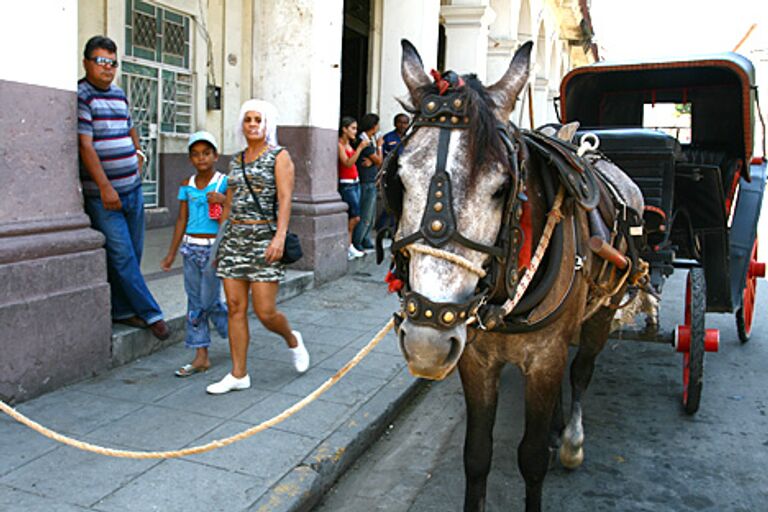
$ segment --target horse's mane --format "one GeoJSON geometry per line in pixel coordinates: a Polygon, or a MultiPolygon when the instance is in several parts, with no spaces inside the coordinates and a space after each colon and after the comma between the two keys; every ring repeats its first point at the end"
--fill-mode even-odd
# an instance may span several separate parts
{"type": "MultiPolygon", "coordinates": [[[[499,162],[506,167],[508,163],[505,149],[497,133],[498,120],[494,113],[495,103],[475,74],[462,75],[465,84],[463,88],[467,103],[467,114],[469,118],[469,126],[468,130],[469,140],[468,150],[470,162],[472,163],[469,175],[469,184],[472,185],[480,172],[488,163],[499,162]]],[[[420,98],[427,94],[439,94],[439,89],[434,82],[420,88],[417,93],[420,98]]],[[[414,115],[420,114],[419,108],[401,102],[402,107],[414,115]]],[[[411,98],[413,104],[419,104],[411,98]]]]}

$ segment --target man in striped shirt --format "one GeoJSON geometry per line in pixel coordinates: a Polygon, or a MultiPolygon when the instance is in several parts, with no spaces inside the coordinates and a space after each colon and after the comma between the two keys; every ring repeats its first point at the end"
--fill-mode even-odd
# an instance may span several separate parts
{"type": "Polygon", "coordinates": [[[171,332],[163,319],[163,314],[148,288],[141,273],[140,266],[144,234],[144,213],[140,171],[145,159],[136,129],[133,125],[125,93],[113,83],[117,66],[116,45],[111,39],[101,36],[94,36],[86,43],[83,64],[87,75],[78,82],[78,131],[81,178],[86,212],[90,217],[93,227],[104,234],[106,241],[108,279],[110,283],[113,321],[140,327],[148,327],[158,339],[167,339],[171,332]]]}

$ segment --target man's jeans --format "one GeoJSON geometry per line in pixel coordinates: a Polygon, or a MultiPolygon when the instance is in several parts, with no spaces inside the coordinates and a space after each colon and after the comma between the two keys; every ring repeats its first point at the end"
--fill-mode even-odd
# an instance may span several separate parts
{"type": "Polygon", "coordinates": [[[356,247],[361,248],[368,248],[372,243],[369,238],[375,219],[376,210],[377,188],[375,182],[361,182],[360,207],[361,212],[360,217],[360,221],[356,226],[353,233],[353,242],[356,247]]]}
{"type": "Polygon", "coordinates": [[[91,220],[93,227],[104,234],[106,241],[108,279],[111,289],[112,319],[119,320],[137,316],[150,324],[162,319],[163,314],[148,288],[141,273],[140,266],[144,236],[144,204],[141,186],[134,190],[120,195],[122,209],[118,211],[105,210],[100,197],[85,197],[85,210],[91,220]]]}
{"type": "Polygon", "coordinates": [[[211,250],[210,246],[183,244],[180,251],[184,259],[184,284],[187,295],[187,332],[185,342],[187,348],[208,348],[211,342],[209,320],[213,323],[218,333],[225,339],[228,335],[228,314],[226,306],[220,301],[221,291],[221,281],[215,274],[215,268],[209,261],[211,250]]]}

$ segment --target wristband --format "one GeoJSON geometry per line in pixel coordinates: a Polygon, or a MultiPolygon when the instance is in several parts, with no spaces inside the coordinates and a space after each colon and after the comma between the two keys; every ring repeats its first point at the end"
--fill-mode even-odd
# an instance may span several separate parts
{"type": "Polygon", "coordinates": [[[140,149],[136,149],[136,154],[141,156],[144,161],[148,160],[147,159],[147,157],[145,153],[140,149]]]}

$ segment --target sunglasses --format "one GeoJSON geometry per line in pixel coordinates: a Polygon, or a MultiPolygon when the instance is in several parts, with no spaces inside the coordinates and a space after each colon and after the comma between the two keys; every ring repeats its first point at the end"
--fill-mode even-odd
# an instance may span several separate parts
{"type": "Polygon", "coordinates": [[[102,67],[111,66],[112,68],[116,68],[120,65],[116,59],[107,58],[107,57],[99,56],[87,59],[102,67]]]}

